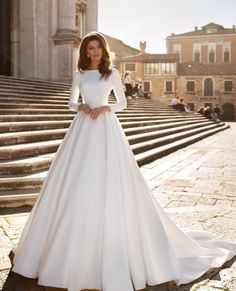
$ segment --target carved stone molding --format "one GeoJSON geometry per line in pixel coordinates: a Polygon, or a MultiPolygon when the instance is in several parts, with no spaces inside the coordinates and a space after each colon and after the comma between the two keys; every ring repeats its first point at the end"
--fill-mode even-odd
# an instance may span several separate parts
{"type": "Polygon", "coordinates": [[[53,40],[55,45],[68,44],[78,45],[80,43],[81,39],[76,31],[71,29],[61,29],[57,31],[56,35],[53,36],[53,40]]]}

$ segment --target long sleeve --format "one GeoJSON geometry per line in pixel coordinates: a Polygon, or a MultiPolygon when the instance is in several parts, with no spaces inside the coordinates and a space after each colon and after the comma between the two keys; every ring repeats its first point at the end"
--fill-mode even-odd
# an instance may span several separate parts
{"type": "Polygon", "coordinates": [[[110,107],[112,112],[120,111],[121,110],[127,107],[127,101],[124,92],[121,80],[120,75],[117,69],[113,68],[111,76],[111,80],[113,88],[117,102],[114,104],[109,104],[110,107]]]}
{"type": "Polygon", "coordinates": [[[68,104],[70,110],[74,111],[78,111],[78,107],[81,103],[82,102],[78,102],[79,94],[80,93],[79,86],[79,82],[80,74],[79,72],[75,72],[73,79],[71,92],[68,104]]]}

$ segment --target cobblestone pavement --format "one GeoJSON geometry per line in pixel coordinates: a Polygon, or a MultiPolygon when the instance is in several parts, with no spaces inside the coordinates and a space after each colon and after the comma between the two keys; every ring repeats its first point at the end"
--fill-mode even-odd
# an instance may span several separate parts
{"type": "MultiPolygon", "coordinates": [[[[202,229],[209,230],[219,235],[223,234],[229,239],[236,241],[236,127],[236,123],[231,123],[231,128],[227,130],[205,139],[142,167],[141,169],[153,192],[156,198],[173,220],[183,229],[202,229]]],[[[19,209],[13,214],[4,214],[0,216],[0,286],[1,290],[14,291],[66,290],[62,289],[44,287],[37,285],[37,281],[21,277],[11,271],[11,246],[18,241],[20,234],[28,216],[28,212],[18,213],[19,209]]],[[[151,287],[147,287],[145,291],[236,291],[236,256],[231,261],[227,262],[224,266],[218,269],[211,269],[202,277],[196,281],[189,284],[177,287],[172,283],[163,284],[158,286],[151,287]]]]}

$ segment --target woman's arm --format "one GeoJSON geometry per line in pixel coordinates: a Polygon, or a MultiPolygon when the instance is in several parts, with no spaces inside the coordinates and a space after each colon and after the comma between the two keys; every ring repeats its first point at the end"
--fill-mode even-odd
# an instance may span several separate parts
{"type": "Polygon", "coordinates": [[[75,72],[73,79],[71,92],[68,104],[70,110],[74,111],[78,111],[79,109],[80,104],[83,104],[80,102],[78,102],[79,94],[80,93],[79,86],[79,82],[80,74],[79,72],[75,72]]]}
{"type": "Polygon", "coordinates": [[[115,95],[117,102],[114,104],[109,104],[109,106],[112,112],[120,111],[121,110],[127,107],[127,102],[123,88],[123,87],[119,72],[117,69],[113,68],[112,70],[111,79],[112,84],[115,95]]]}

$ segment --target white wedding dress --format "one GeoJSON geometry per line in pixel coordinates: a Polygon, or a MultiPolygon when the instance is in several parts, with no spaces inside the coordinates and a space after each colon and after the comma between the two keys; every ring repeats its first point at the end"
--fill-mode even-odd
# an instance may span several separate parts
{"type": "Polygon", "coordinates": [[[187,283],[199,277],[211,267],[218,267],[235,255],[236,245],[205,231],[183,232],[172,222],[159,205],[153,196],[139,169],[122,128],[114,112],[126,108],[126,102],[118,70],[114,68],[108,80],[100,79],[99,70],[90,70],[75,74],[69,105],[71,110],[77,110],[79,92],[83,97],[83,101],[93,108],[107,105],[109,93],[113,89],[118,102],[111,105],[111,112],[102,113],[96,120],[92,120],[89,115],[82,112],[77,113],[63,141],[60,146],[49,170],[38,199],[27,222],[15,252],[13,271],[26,277],[38,278],[38,284],[66,288],[70,291],[79,291],[83,289],[96,289],[106,291],[131,291],[145,288],[146,284],[155,285],[172,280],[179,284],[187,283]]]}

